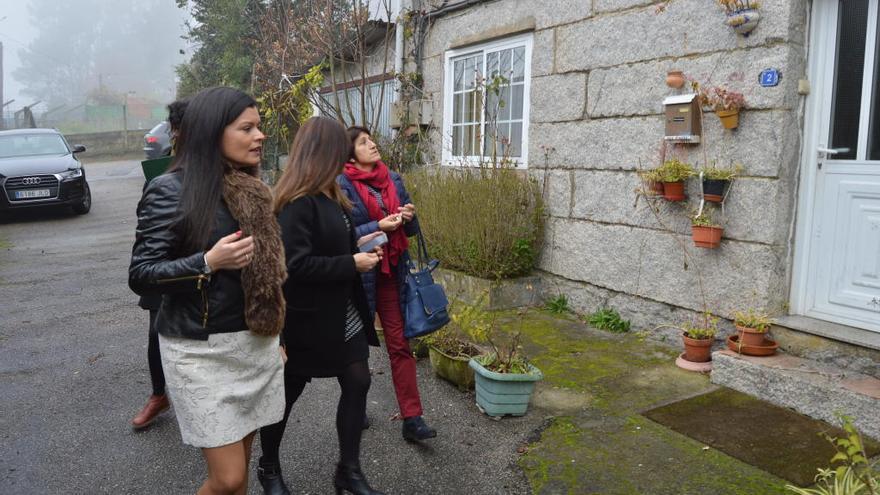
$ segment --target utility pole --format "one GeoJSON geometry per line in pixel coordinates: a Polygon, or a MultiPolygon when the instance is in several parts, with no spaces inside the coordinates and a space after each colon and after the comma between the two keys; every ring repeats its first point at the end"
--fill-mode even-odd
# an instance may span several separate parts
{"type": "Polygon", "coordinates": [[[124,95],[124,101],[122,110],[123,124],[123,136],[124,148],[127,152],[128,148],[128,137],[127,114],[127,107],[128,91],[124,95]]]}

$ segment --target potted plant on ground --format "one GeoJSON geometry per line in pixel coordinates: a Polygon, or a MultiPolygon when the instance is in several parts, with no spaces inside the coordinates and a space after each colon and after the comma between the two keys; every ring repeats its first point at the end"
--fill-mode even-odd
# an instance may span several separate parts
{"type": "Polygon", "coordinates": [[[468,363],[471,358],[480,354],[481,350],[474,345],[472,341],[474,335],[479,339],[486,333],[489,324],[486,320],[486,313],[476,306],[462,305],[461,308],[450,308],[451,322],[441,329],[422,338],[422,341],[428,345],[428,356],[432,367],[437,375],[455,385],[462,391],[474,388],[474,373],[468,363]]]}
{"type": "Polygon", "coordinates": [[[469,364],[475,373],[476,402],[481,411],[490,416],[497,417],[506,415],[521,416],[525,414],[536,382],[543,378],[543,374],[521,354],[520,334],[516,332],[508,345],[498,346],[492,338],[488,340],[492,350],[471,359],[469,364]]]}
{"type": "Polygon", "coordinates": [[[682,327],[683,332],[682,336],[685,350],[684,355],[684,359],[690,362],[697,363],[703,363],[711,360],[711,350],[712,344],[717,333],[717,324],[718,318],[706,313],[703,317],[692,323],[687,321],[682,327]]]}
{"type": "Polygon", "coordinates": [[[696,247],[713,249],[719,247],[723,231],[723,227],[713,219],[713,216],[710,209],[706,208],[698,215],[691,217],[692,229],[692,238],[696,247]]]}
{"type": "Polygon", "coordinates": [[[772,322],[769,316],[752,308],[745,311],[738,311],[734,313],[734,321],[739,337],[739,343],[743,345],[762,345],[765,339],[766,334],[771,326],[772,322]]]}
{"type": "Polygon", "coordinates": [[[715,167],[713,162],[713,166],[702,168],[702,186],[703,196],[706,201],[719,203],[723,201],[726,188],[736,175],[742,173],[743,167],[740,163],[727,168],[719,167],[715,167]]]}
{"type": "Polygon", "coordinates": [[[657,170],[659,177],[663,183],[664,198],[670,201],[682,201],[686,199],[684,191],[684,181],[695,174],[694,170],[690,165],[675,158],[665,161],[657,170]]]}
{"type": "Polygon", "coordinates": [[[743,94],[728,89],[722,86],[717,86],[708,89],[703,97],[703,101],[715,111],[725,129],[736,129],[738,126],[740,110],[745,107],[745,102],[743,94]]]}

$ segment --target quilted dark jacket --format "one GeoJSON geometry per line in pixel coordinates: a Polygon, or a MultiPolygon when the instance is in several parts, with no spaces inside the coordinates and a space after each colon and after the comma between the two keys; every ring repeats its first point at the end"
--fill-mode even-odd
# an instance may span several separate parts
{"type": "MultiPolygon", "coordinates": [[[[355,187],[343,173],[337,177],[337,182],[353,204],[351,215],[356,227],[356,236],[361,237],[368,234],[379,231],[378,222],[370,219],[365,205],[359,196],[355,187]]],[[[361,277],[367,297],[371,313],[371,317],[375,315],[376,307],[376,279],[378,268],[378,264],[375,269],[366,273],[362,273],[361,277]]],[[[405,290],[406,260],[409,254],[405,253],[397,265],[398,288],[400,293],[401,315],[405,319],[405,290]]],[[[396,188],[400,205],[404,205],[412,202],[401,177],[398,173],[390,171],[391,178],[396,188]]],[[[415,215],[413,221],[403,224],[405,234],[409,237],[417,235],[420,230],[418,219],[415,215]]]]}
{"type": "MultiPolygon", "coordinates": [[[[157,177],[149,183],[138,205],[138,222],[129,271],[129,287],[140,296],[159,292],[163,298],[155,323],[156,329],[161,335],[206,340],[210,334],[247,330],[244,315],[244,297],[239,270],[220,270],[211,275],[203,275],[205,251],[180,253],[180,240],[170,227],[178,216],[178,206],[182,185],[182,172],[178,171],[157,177]]],[[[215,225],[206,245],[212,246],[222,237],[239,231],[239,225],[222,201],[217,210],[215,225]]]]}

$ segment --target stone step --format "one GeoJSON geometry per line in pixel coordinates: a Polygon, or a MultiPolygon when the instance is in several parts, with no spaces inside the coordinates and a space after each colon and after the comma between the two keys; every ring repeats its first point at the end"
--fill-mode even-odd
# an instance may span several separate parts
{"type": "Polygon", "coordinates": [[[783,353],[768,357],[755,357],[741,355],[729,350],[723,350],[712,353],[713,368],[710,380],[716,384],[728,387],[780,406],[787,407],[806,415],[840,426],[841,422],[835,414],[839,412],[852,417],[855,425],[862,433],[875,439],[880,439],[880,379],[847,369],[783,353]]]}
{"type": "Polygon", "coordinates": [[[784,316],[775,319],[770,331],[770,337],[779,344],[779,350],[789,354],[880,378],[880,333],[877,333],[802,316],[784,316]]]}

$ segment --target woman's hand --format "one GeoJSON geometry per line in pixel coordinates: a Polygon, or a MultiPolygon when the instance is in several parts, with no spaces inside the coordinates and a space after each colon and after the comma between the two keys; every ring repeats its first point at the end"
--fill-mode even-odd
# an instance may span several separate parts
{"type": "Polygon", "coordinates": [[[392,232],[399,228],[403,221],[401,213],[390,215],[382,219],[378,222],[380,230],[387,232],[392,232]]]}
{"type": "Polygon", "coordinates": [[[254,248],[254,239],[250,236],[242,238],[242,232],[239,231],[222,238],[205,254],[205,259],[212,272],[224,269],[240,269],[248,265],[252,261],[254,248]]]}
{"type": "Polygon", "coordinates": [[[411,222],[414,216],[415,212],[415,208],[413,204],[407,202],[407,204],[398,208],[399,213],[402,218],[403,222],[411,222]]]}
{"type": "Polygon", "coordinates": [[[374,252],[370,252],[368,253],[358,253],[353,255],[357,271],[361,273],[369,272],[371,270],[377,265],[380,260],[380,255],[374,252]]]}

